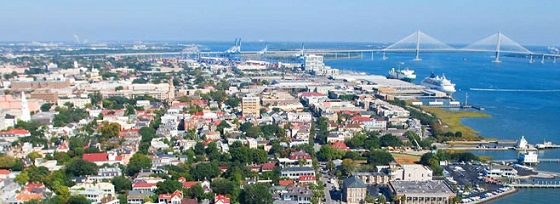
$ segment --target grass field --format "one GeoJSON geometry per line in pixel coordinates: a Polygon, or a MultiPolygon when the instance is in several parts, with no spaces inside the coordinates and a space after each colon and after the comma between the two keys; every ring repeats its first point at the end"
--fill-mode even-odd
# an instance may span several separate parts
{"type": "Polygon", "coordinates": [[[391,153],[393,157],[398,164],[413,164],[418,161],[420,160],[420,156],[405,154],[395,153],[391,153]]]}
{"type": "Polygon", "coordinates": [[[425,107],[422,109],[437,116],[441,121],[445,125],[441,127],[441,132],[456,132],[460,131],[463,135],[462,139],[469,140],[478,139],[479,133],[475,130],[469,127],[462,124],[461,121],[462,118],[487,118],[491,116],[483,112],[465,111],[450,111],[439,108],[425,107]]]}

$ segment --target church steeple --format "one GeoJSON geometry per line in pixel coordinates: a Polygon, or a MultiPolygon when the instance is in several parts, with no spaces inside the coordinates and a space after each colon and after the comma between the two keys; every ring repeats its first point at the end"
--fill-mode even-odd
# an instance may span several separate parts
{"type": "Polygon", "coordinates": [[[175,87],[173,83],[173,79],[175,78],[171,77],[171,79],[169,81],[168,88],[169,86],[168,93],[168,97],[167,97],[169,102],[172,102],[174,100],[175,96],[175,87]]]}
{"type": "Polygon", "coordinates": [[[20,119],[23,121],[27,122],[31,120],[31,117],[27,100],[26,101],[25,93],[26,92],[22,91],[21,108],[21,115],[20,119]]]}

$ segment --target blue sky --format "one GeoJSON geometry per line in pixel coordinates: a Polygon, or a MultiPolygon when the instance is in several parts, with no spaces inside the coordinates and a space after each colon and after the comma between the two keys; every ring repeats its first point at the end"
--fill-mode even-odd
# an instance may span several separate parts
{"type": "Polygon", "coordinates": [[[428,34],[446,43],[470,43],[496,33],[498,30],[523,45],[560,45],[560,28],[558,24],[560,4],[553,0],[534,1],[520,0],[474,0],[464,1],[442,0],[367,0],[340,1],[328,0],[284,0],[278,1],[258,0],[200,0],[196,1],[182,0],[97,0],[93,1],[75,0],[10,0],[0,0],[0,41],[72,41],[74,33],[90,41],[146,40],[227,41],[240,37],[247,41],[263,40],[268,41],[305,41],[394,42],[419,29],[428,34]]]}

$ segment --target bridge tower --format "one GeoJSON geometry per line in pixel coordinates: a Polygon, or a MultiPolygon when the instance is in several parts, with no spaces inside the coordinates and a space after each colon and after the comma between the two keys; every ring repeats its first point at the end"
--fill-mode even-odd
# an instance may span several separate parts
{"type": "Polygon", "coordinates": [[[501,34],[502,33],[498,32],[497,39],[496,49],[495,60],[492,62],[496,63],[500,63],[501,62],[500,59],[500,55],[501,39],[501,34]]]}
{"type": "Polygon", "coordinates": [[[416,55],[414,61],[421,61],[421,58],[419,58],[420,46],[420,32],[421,31],[417,30],[416,37],[416,51],[415,49],[416,55]]]}

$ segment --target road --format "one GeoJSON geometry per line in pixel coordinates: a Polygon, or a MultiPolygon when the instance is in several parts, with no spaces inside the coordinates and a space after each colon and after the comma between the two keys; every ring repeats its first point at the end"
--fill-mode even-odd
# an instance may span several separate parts
{"type": "Polygon", "coordinates": [[[328,204],[334,203],[331,198],[330,191],[331,187],[332,189],[332,184],[329,183],[329,179],[327,174],[323,173],[320,178],[323,183],[326,184],[325,189],[324,187],[325,195],[325,203],[328,204]]]}
{"type": "Polygon", "coordinates": [[[320,180],[326,185],[324,187],[325,199],[324,203],[329,204],[331,204],[340,203],[341,193],[339,190],[338,179],[335,178],[335,183],[331,183],[329,182],[331,177],[329,175],[327,171],[321,171],[321,176],[320,180]]]}

